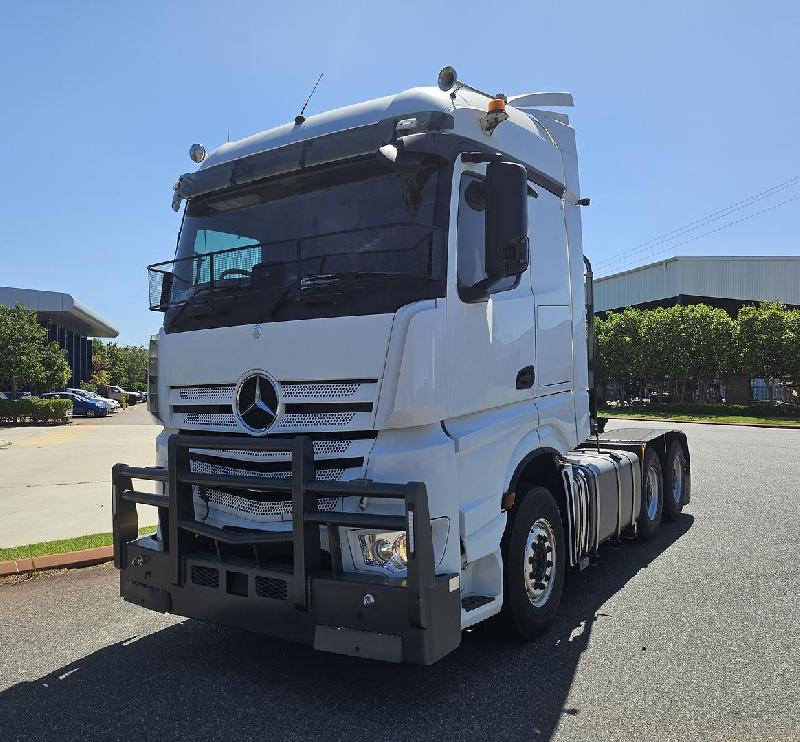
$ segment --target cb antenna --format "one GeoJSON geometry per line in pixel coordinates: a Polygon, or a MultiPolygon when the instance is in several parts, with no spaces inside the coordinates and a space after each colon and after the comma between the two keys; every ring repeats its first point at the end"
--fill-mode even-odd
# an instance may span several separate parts
{"type": "Polygon", "coordinates": [[[299,114],[295,118],[295,125],[298,126],[305,122],[304,112],[316,89],[324,74],[324,71],[320,73],[320,74],[310,93],[303,106],[299,114]]]}

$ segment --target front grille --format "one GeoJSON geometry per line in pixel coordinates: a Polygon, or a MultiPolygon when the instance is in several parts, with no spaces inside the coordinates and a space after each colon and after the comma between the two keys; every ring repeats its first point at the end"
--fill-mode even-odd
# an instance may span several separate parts
{"type": "Polygon", "coordinates": [[[255,590],[257,596],[283,601],[287,600],[288,594],[287,582],[283,579],[261,576],[255,576],[255,590]]]}
{"type": "Polygon", "coordinates": [[[187,387],[178,389],[178,395],[181,400],[194,401],[201,400],[205,401],[212,400],[233,400],[234,385],[209,385],[205,386],[187,387]]]}
{"type": "Polygon", "coordinates": [[[193,583],[201,586],[215,588],[219,587],[219,572],[217,569],[203,566],[194,565],[191,569],[191,579],[193,583]]]}
{"type": "MultiPolygon", "coordinates": [[[[292,501],[271,499],[259,500],[249,498],[226,491],[216,489],[195,487],[194,492],[196,497],[201,501],[198,507],[201,512],[205,504],[218,511],[256,521],[273,521],[277,518],[290,518],[292,514],[292,501]]],[[[319,511],[333,511],[338,509],[342,498],[330,498],[320,497],[317,502],[319,511]]],[[[203,513],[199,512],[199,517],[204,520],[203,513]]]]}
{"type": "MultiPolygon", "coordinates": [[[[346,453],[351,446],[352,440],[348,439],[334,440],[313,440],[314,457],[346,453]]],[[[218,453],[240,456],[250,459],[261,459],[265,460],[270,459],[279,460],[288,458],[287,454],[282,452],[266,451],[248,451],[232,449],[225,449],[218,453]]]]}
{"type": "Polygon", "coordinates": [[[184,426],[192,426],[196,425],[205,426],[213,426],[237,428],[237,422],[233,414],[215,413],[183,413],[183,422],[184,426]]]}
{"type": "Polygon", "coordinates": [[[334,427],[340,428],[351,424],[355,417],[356,412],[322,412],[320,413],[292,413],[284,414],[280,419],[277,427],[281,429],[294,428],[302,428],[310,430],[322,429],[334,427]]]}
{"type": "Polygon", "coordinates": [[[338,399],[348,398],[354,396],[362,384],[357,383],[286,383],[281,386],[282,396],[286,399],[317,399],[321,398],[338,399]]]}

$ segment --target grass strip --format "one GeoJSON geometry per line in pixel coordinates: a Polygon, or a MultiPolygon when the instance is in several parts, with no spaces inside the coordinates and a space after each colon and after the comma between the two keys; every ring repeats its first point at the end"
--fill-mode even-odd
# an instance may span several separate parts
{"type": "MultiPolygon", "coordinates": [[[[13,560],[28,559],[49,555],[77,551],[97,547],[108,546],[112,545],[112,533],[99,533],[66,539],[44,542],[14,547],[0,548],[0,562],[13,560]]],[[[156,531],[156,526],[139,528],[139,536],[147,535],[156,531]]]]}
{"type": "Polygon", "coordinates": [[[784,426],[800,426],[800,419],[728,415],[718,415],[714,414],[702,415],[663,411],[647,412],[641,410],[635,411],[627,411],[615,408],[602,409],[598,414],[604,417],[624,419],[653,420],[669,420],[704,423],[723,423],[749,425],[763,425],[775,427],[784,426]]]}

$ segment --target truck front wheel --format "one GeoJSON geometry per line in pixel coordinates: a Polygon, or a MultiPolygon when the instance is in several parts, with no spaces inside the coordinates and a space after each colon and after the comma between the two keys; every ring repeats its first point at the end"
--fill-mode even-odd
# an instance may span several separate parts
{"type": "Polygon", "coordinates": [[[517,509],[503,539],[504,573],[504,590],[503,619],[510,633],[521,640],[530,641],[549,624],[555,615],[561,598],[566,567],[566,550],[560,513],[550,490],[538,485],[528,492],[517,509]]]}

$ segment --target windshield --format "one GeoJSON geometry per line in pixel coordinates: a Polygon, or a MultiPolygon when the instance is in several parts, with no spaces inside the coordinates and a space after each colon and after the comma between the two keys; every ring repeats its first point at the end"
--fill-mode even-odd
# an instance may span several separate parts
{"type": "Polygon", "coordinates": [[[372,158],[261,182],[257,185],[192,199],[187,206],[172,269],[174,276],[165,325],[169,330],[324,316],[389,312],[411,301],[444,295],[445,236],[438,208],[440,183],[447,183],[434,165],[412,173],[388,172],[383,164],[372,158]]]}

